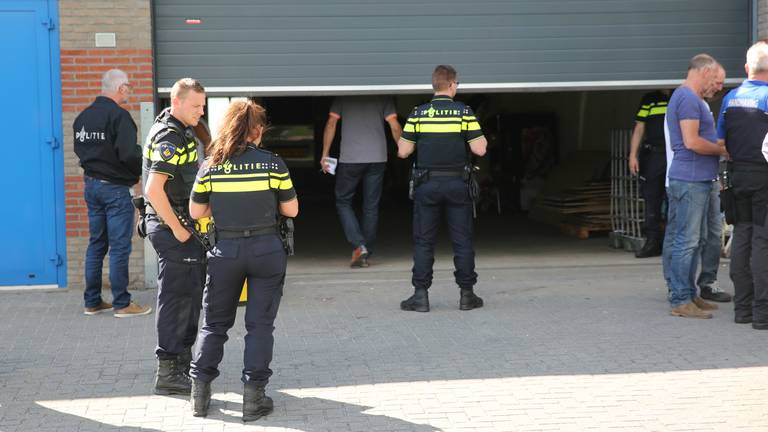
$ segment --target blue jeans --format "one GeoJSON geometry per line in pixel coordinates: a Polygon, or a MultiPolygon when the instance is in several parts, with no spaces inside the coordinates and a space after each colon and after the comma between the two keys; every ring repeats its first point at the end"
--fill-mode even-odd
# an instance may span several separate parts
{"type": "Polygon", "coordinates": [[[667,192],[669,203],[668,224],[663,253],[663,261],[664,273],[670,292],[668,297],[673,308],[683,304],[690,303],[697,294],[696,285],[696,277],[702,242],[706,236],[707,226],[706,222],[712,190],[712,182],[692,182],[670,179],[667,192]]]}
{"type": "Polygon", "coordinates": [[[354,247],[365,246],[371,251],[375,242],[378,222],[379,204],[381,196],[386,163],[339,163],[336,172],[336,183],[335,190],[337,211],[347,240],[354,247]],[[360,223],[352,206],[355,193],[360,182],[362,182],[362,216],[360,223]]]}
{"type": "Polygon", "coordinates": [[[128,186],[119,185],[85,176],[85,200],[88,208],[89,230],[90,236],[85,259],[85,284],[84,299],[85,307],[95,307],[101,303],[103,260],[109,250],[109,275],[113,299],[113,307],[117,309],[128,307],[131,297],[127,290],[128,282],[128,262],[131,249],[131,240],[134,227],[134,211],[128,186]]]}
{"type": "Polygon", "coordinates": [[[720,186],[719,182],[712,182],[712,185],[706,219],[705,228],[701,242],[701,272],[697,280],[697,287],[705,287],[713,285],[717,278],[717,274],[720,262],[720,258],[722,241],[723,218],[720,207],[720,186]]]}

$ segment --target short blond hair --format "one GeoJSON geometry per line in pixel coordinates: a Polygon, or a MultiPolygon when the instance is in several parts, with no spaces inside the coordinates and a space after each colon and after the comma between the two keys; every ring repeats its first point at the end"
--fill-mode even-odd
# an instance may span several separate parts
{"type": "Polygon", "coordinates": [[[768,71],[768,42],[765,40],[761,40],[752,45],[748,50],[746,56],[746,61],[751,74],[766,72],[768,71]]]}
{"type": "Polygon", "coordinates": [[[205,89],[200,82],[192,78],[182,78],[175,82],[171,90],[170,94],[172,99],[177,98],[183,100],[190,91],[194,91],[197,93],[205,93],[205,89]]]}
{"type": "Polygon", "coordinates": [[[457,74],[456,70],[452,66],[448,65],[439,65],[435,67],[432,76],[432,86],[434,91],[441,91],[445,90],[456,80],[457,74]]]}

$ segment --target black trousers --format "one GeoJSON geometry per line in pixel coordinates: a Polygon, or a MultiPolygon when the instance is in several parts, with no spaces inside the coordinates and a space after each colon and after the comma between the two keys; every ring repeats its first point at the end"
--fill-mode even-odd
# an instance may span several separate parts
{"type": "Polygon", "coordinates": [[[732,170],[731,177],[736,204],[736,220],[734,227],[731,253],[730,276],[734,285],[734,308],[736,316],[743,318],[752,316],[753,322],[764,324],[768,322],[768,169],[752,169],[736,166],[732,170]]]}
{"type": "Polygon", "coordinates": [[[178,354],[195,344],[202,301],[202,294],[205,277],[205,250],[193,237],[183,243],[179,242],[168,227],[160,223],[154,215],[147,215],[147,230],[149,239],[158,255],[159,268],[156,322],[158,342],[155,352],[159,359],[174,359],[178,354]]]}
{"type": "Polygon", "coordinates": [[[640,153],[639,157],[640,171],[640,181],[641,193],[645,202],[645,213],[644,234],[647,239],[652,240],[663,241],[663,233],[661,225],[663,219],[662,214],[662,207],[665,197],[666,159],[666,154],[663,147],[659,148],[643,148],[640,153]]]}
{"type": "Polygon", "coordinates": [[[227,332],[234,325],[238,303],[243,284],[247,281],[247,302],[245,316],[246,334],[242,382],[252,381],[261,386],[266,385],[273,371],[269,368],[272,359],[274,323],[282,295],[287,259],[282,243],[277,234],[266,234],[245,238],[220,240],[212,252],[208,253],[208,274],[203,299],[203,324],[198,337],[195,359],[192,363],[190,375],[204,382],[210,382],[219,375],[218,366],[223,357],[223,346],[228,339],[227,332]]]}
{"type": "Polygon", "coordinates": [[[473,230],[472,207],[466,182],[459,177],[435,177],[420,185],[414,190],[413,220],[414,260],[412,280],[413,287],[417,289],[427,289],[431,286],[433,277],[434,249],[439,226],[444,212],[453,247],[456,284],[461,288],[472,289],[478,280],[475,270],[475,254],[472,240],[473,230]]]}

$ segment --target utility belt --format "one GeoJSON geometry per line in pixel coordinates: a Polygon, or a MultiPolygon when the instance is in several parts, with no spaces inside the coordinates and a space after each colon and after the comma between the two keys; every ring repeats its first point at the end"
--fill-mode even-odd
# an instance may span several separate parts
{"type": "Polygon", "coordinates": [[[242,229],[234,230],[218,228],[215,229],[216,234],[215,235],[217,240],[247,238],[253,237],[258,235],[271,234],[278,234],[278,230],[276,225],[271,225],[273,226],[249,229],[242,229]]]}
{"type": "Polygon", "coordinates": [[[479,184],[477,180],[477,173],[480,169],[468,162],[461,169],[443,170],[423,168],[416,168],[415,163],[411,170],[411,177],[409,183],[409,198],[413,201],[415,189],[420,185],[426,182],[431,178],[445,177],[446,178],[460,178],[467,183],[468,192],[473,208],[473,216],[476,217],[476,204],[480,191],[479,184]]]}

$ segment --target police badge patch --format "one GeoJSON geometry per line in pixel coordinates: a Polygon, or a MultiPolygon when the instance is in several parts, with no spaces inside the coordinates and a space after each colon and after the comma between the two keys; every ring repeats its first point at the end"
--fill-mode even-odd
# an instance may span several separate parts
{"type": "Polygon", "coordinates": [[[158,151],[160,156],[163,161],[169,161],[174,155],[176,151],[176,149],[173,145],[164,143],[159,147],[158,151]]]}

